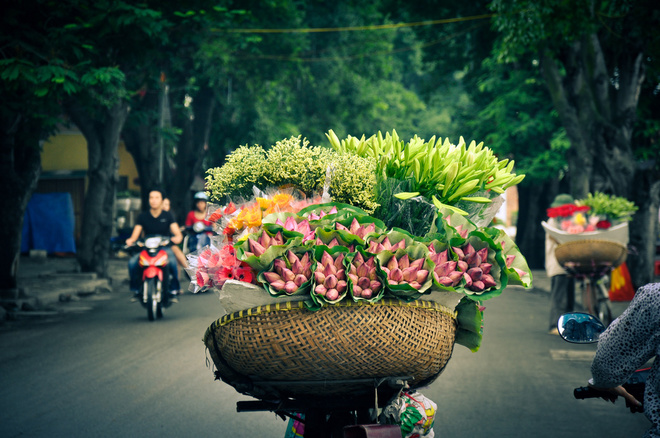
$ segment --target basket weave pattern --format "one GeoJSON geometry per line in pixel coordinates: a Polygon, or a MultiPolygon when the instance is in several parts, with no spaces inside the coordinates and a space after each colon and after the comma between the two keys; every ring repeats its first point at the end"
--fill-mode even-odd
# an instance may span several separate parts
{"type": "Polygon", "coordinates": [[[602,240],[581,240],[577,241],[568,242],[558,245],[555,251],[555,255],[558,261],[562,266],[576,268],[579,270],[589,270],[593,268],[599,268],[606,266],[614,268],[619,266],[626,260],[627,254],[627,249],[624,245],[612,241],[602,240]]]}
{"type": "MultiPolygon", "coordinates": [[[[255,309],[217,321],[207,330],[204,341],[221,376],[230,383],[243,377],[258,381],[315,381],[370,378],[410,375],[414,377],[413,385],[437,377],[452,355],[456,328],[456,323],[453,312],[435,303],[417,301],[409,304],[396,300],[384,300],[374,305],[341,305],[327,306],[315,312],[308,311],[299,303],[255,309]]],[[[305,392],[305,387],[297,387],[294,391],[305,392]]]]}

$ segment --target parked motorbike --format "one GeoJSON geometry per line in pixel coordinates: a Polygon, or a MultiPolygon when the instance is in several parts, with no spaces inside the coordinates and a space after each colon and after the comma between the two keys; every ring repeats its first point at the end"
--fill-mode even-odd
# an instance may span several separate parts
{"type": "Polygon", "coordinates": [[[163,308],[169,307],[171,304],[169,297],[169,287],[170,275],[168,253],[163,249],[168,246],[170,241],[168,237],[155,235],[148,236],[142,240],[137,241],[135,245],[125,247],[128,252],[139,250],[138,265],[141,271],[142,293],[139,299],[141,303],[147,310],[148,319],[152,321],[163,317],[163,308]]]}
{"type": "MultiPolygon", "coordinates": [[[[591,314],[580,312],[572,312],[563,315],[559,318],[558,325],[558,330],[561,337],[567,342],[583,344],[594,343],[598,342],[598,337],[606,328],[604,324],[597,318],[591,314]]],[[[645,385],[650,368],[644,368],[634,372],[627,382],[622,385],[626,390],[643,404],[645,385]]],[[[618,397],[610,392],[601,390],[588,386],[586,387],[579,387],[574,389],[574,395],[575,399],[601,398],[607,401],[614,403],[618,397]]],[[[643,408],[632,404],[626,399],[626,405],[632,413],[643,413],[643,408]]]]}

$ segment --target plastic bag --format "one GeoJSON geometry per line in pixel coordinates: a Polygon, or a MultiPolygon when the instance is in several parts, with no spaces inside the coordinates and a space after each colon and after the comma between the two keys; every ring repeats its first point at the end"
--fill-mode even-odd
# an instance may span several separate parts
{"type": "Polygon", "coordinates": [[[380,416],[381,423],[394,424],[398,424],[401,428],[402,438],[434,438],[434,433],[433,428],[435,417],[437,410],[437,405],[418,391],[413,392],[401,392],[398,396],[394,397],[384,409],[380,416]]]}

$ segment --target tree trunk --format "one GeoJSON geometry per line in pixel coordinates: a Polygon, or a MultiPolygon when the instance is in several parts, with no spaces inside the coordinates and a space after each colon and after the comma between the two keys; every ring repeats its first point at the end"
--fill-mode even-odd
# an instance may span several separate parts
{"type": "Polygon", "coordinates": [[[113,209],[118,179],[118,146],[121,132],[128,113],[128,104],[122,101],[102,110],[98,118],[93,119],[90,112],[76,100],[66,103],[66,110],[72,120],[79,128],[87,141],[88,153],[88,186],[85,197],[81,231],[81,241],[78,250],[78,260],[82,272],[95,272],[102,278],[107,277],[107,266],[110,248],[110,242],[113,226],[113,209]]]}
{"type": "Polygon", "coordinates": [[[638,287],[654,281],[654,264],[656,248],[656,236],[658,236],[658,212],[660,208],[660,171],[651,165],[638,167],[635,177],[635,190],[633,190],[631,199],[639,208],[630,225],[630,244],[634,250],[628,257],[627,262],[634,286],[638,287]]]}
{"type": "MultiPolygon", "coordinates": [[[[176,177],[168,180],[168,191],[172,196],[173,209],[178,213],[179,220],[183,220],[187,212],[193,207],[190,195],[190,188],[196,176],[203,174],[202,164],[208,144],[216,102],[215,96],[212,89],[207,87],[202,87],[192,101],[192,111],[195,116],[191,119],[187,111],[172,111],[174,125],[184,128],[175,155],[176,177]]],[[[183,100],[183,95],[179,96],[173,95],[173,99],[183,100]]]]}
{"type": "Polygon", "coordinates": [[[545,256],[544,245],[545,234],[540,222],[546,219],[546,207],[550,204],[556,193],[556,188],[554,182],[541,183],[524,181],[518,186],[519,206],[516,236],[515,241],[522,253],[524,254],[528,264],[533,269],[544,269],[545,256]]]}
{"type": "Polygon", "coordinates": [[[27,119],[18,114],[0,118],[0,131],[2,135],[0,142],[0,189],[3,193],[0,197],[0,209],[3,213],[0,228],[0,239],[2,243],[0,251],[0,297],[11,299],[17,297],[17,275],[20,257],[22,230],[25,211],[30,198],[37,185],[41,167],[41,159],[39,141],[40,126],[32,123],[27,119]],[[18,141],[24,137],[26,141],[18,141]]]}

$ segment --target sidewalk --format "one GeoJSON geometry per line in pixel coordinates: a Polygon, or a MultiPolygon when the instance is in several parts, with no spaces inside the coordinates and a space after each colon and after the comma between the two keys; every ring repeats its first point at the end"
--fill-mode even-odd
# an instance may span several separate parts
{"type": "Polygon", "coordinates": [[[6,313],[8,309],[14,316],[18,316],[30,314],[36,316],[44,312],[52,312],[53,306],[57,303],[76,301],[83,297],[95,294],[112,292],[113,288],[128,280],[127,259],[110,258],[108,266],[108,278],[103,279],[99,278],[96,273],[78,273],[78,265],[75,256],[39,256],[21,256],[19,263],[17,279],[19,292],[15,300],[2,300],[0,310],[0,321],[7,317],[6,313]]]}

